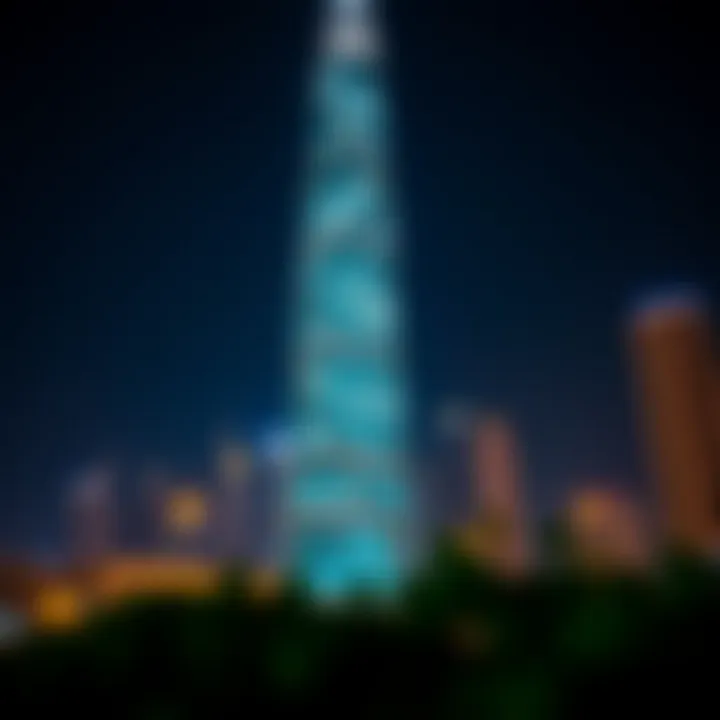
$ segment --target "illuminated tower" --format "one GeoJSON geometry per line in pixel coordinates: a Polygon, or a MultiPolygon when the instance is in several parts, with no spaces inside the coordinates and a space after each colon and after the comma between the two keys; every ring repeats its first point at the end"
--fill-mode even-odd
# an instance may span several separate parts
{"type": "Polygon", "coordinates": [[[700,552],[710,551],[717,540],[718,518],[717,500],[720,483],[713,403],[715,375],[711,325],[703,299],[690,291],[663,295],[643,303],[632,318],[631,340],[637,387],[651,469],[657,483],[663,532],[673,545],[700,552]]]}
{"type": "Polygon", "coordinates": [[[410,499],[406,482],[406,404],[396,268],[397,233],[388,154],[387,111],[382,79],[382,48],[372,0],[327,0],[319,61],[314,70],[312,89],[310,151],[299,262],[295,356],[296,462],[286,496],[286,528],[290,566],[320,600],[341,599],[356,592],[391,595],[403,578],[409,557],[410,499]]]}

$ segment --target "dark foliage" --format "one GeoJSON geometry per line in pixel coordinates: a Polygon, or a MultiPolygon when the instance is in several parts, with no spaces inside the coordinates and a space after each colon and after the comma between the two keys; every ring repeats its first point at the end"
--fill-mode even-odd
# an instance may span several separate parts
{"type": "Polygon", "coordinates": [[[299,712],[317,717],[343,715],[380,718],[548,718],[641,717],[664,710],[693,715],[694,706],[712,705],[714,657],[720,638],[720,583],[716,571],[690,558],[672,557],[650,578],[592,578],[556,571],[520,584],[502,583],[444,547],[423,577],[417,579],[398,608],[377,608],[363,601],[334,612],[317,610],[296,590],[289,590],[275,602],[260,604],[249,598],[242,574],[232,573],[215,597],[199,600],[142,599],[94,619],[80,633],[35,638],[0,657],[0,678],[6,706],[27,713],[50,712],[76,717],[147,719],[238,717],[258,711],[280,717],[299,712]]]}

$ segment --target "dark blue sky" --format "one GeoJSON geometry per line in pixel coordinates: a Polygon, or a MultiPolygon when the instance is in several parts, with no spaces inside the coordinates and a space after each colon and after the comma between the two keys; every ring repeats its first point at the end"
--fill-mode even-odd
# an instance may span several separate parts
{"type": "MultiPolygon", "coordinates": [[[[87,7],[10,3],[1,12],[3,130],[0,140],[3,350],[0,354],[0,541],[24,543],[57,536],[57,505],[64,483],[78,465],[99,453],[115,455],[130,469],[147,458],[167,458],[184,471],[201,469],[208,437],[225,423],[260,431],[283,414],[289,276],[302,140],[302,100],[315,24],[314,3],[297,0],[108,1],[87,7]]],[[[629,483],[642,476],[632,425],[621,321],[629,301],[645,287],[676,279],[702,282],[716,298],[720,289],[717,114],[711,107],[719,66],[712,22],[692,3],[435,0],[394,0],[389,3],[390,72],[398,125],[398,170],[406,215],[407,291],[420,438],[443,401],[458,396],[504,408],[515,417],[528,452],[530,493],[537,507],[551,506],[577,477],[617,476],[629,483]]]]}

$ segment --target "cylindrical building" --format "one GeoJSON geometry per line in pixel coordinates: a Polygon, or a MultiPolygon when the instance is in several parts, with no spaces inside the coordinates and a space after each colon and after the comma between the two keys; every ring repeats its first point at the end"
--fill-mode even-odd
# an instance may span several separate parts
{"type": "Polygon", "coordinates": [[[714,400],[716,377],[711,321],[705,303],[697,293],[685,291],[663,294],[643,303],[633,314],[630,327],[631,352],[642,433],[645,437],[649,468],[657,485],[661,529],[670,545],[697,552],[711,551],[717,541],[719,474],[714,400]]]}

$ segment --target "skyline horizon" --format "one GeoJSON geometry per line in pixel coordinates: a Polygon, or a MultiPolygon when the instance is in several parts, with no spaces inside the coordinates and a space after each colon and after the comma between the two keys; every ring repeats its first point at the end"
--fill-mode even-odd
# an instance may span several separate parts
{"type": "MultiPolygon", "coordinates": [[[[256,441],[287,415],[284,373],[287,291],[305,70],[315,32],[315,12],[290,4],[282,12],[251,0],[242,8],[213,0],[202,18],[181,1],[170,14],[158,4],[126,2],[109,25],[99,11],[51,11],[44,30],[20,4],[8,17],[9,129],[2,146],[9,209],[0,219],[7,280],[1,287],[7,350],[0,359],[2,394],[0,466],[0,543],[60,534],[56,513],[68,476],[96,451],[128,459],[167,457],[180,467],[200,470],[217,425],[246,426],[256,441]]],[[[435,423],[447,399],[458,397],[505,410],[515,421],[532,462],[531,504],[540,513],[553,509],[580,476],[617,477],[632,490],[651,491],[632,419],[624,323],[636,293],[672,281],[700,285],[714,302],[720,291],[717,253],[710,246],[720,227],[710,191],[718,163],[702,88],[713,45],[687,41],[685,30],[658,10],[650,18],[633,6],[572,9],[564,2],[514,9],[450,0],[444,4],[400,1],[386,4],[399,123],[398,164],[407,216],[409,334],[417,399],[414,430],[420,452],[430,453],[435,423]]]]}

